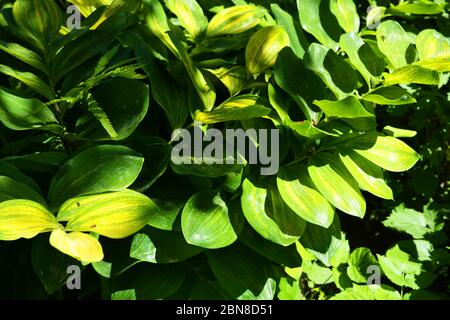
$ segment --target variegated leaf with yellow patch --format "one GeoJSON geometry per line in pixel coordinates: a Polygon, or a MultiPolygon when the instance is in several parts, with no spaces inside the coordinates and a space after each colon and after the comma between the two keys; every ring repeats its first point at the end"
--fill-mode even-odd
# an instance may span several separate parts
{"type": "Polygon", "coordinates": [[[0,240],[10,241],[22,238],[30,239],[41,233],[51,231],[59,227],[59,225],[52,213],[42,205],[36,202],[29,200],[9,200],[0,203],[0,240]]]}
{"type": "Polygon", "coordinates": [[[357,183],[344,166],[337,155],[323,152],[314,156],[309,163],[308,170],[310,176],[315,186],[325,198],[337,208],[345,213],[362,218],[365,214],[366,208],[366,203],[364,198],[361,194],[357,183]]]}
{"type": "Polygon", "coordinates": [[[185,0],[181,1],[177,0],[165,0],[166,5],[177,17],[180,23],[187,31],[194,41],[197,42],[202,39],[206,31],[208,24],[208,20],[204,14],[202,9],[196,0],[185,0]]]}
{"type": "Polygon", "coordinates": [[[209,23],[207,30],[207,37],[213,37],[227,35],[239,34],[256,27],[260,23],[261,19],[264,15],[264,11],[262,8],[252,5],[240,5],[227,8],[221,11],[214,16],[209,23]]]}
{"type": "Polygon", "coordinates": [[[195,120],[203,123],[204,124],[211,124],[221,122],[239,120],[246,120],[266,116],[271,112],[270,106],[266,100],[258,96],[252,95],[244,95],[240,96],[234,97],[226,101],[220,106],[209,112],[197,112],[195,115],[195,120]]]}
{"type": "Polygon", "coordinates": [[[285,47],[289,45],[289,36],[282,26],[270,26],[261,29],[252,36],[249,41],[246,48],[246,64],[248,73],[253,76],[257,76],[267,69],[275,65],[279,52],[285,47]]]}
{"type": "Polygon", "coordinates": [[[104,256],[102,247],[98,240],[91,235],[86,234],[79,232],[66,233],[63,229],[57,229],[52,232],[50,238],[50,243],[53,247],[66,254],[76,259],[85,263],[92,263],[102,261],[104,256]]]}
{"type": "Polygon", "coordinates": [[[159,209],[153,201],[144,195],[131,190],[123,190],[123,191],[101,195],[96,195],[89,197],[84,197],[78,201],[70,201],[67,205],[62,207],[68,211],[59,214],[69,220],[65,230],[69,231],[93,232],[107,237],[115,239],[125,238],[137,232],[145,226],[159,209]]]}

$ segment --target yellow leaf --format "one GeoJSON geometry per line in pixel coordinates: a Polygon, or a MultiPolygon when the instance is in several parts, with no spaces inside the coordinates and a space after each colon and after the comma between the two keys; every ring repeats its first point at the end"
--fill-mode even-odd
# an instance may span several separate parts
{"type": "Polygon", "coordinates": [[[57,249],[62,252],[78,260],[82,261],[86,263],[90,263],[102,261],[104,256],[102,248],[100,243],[93,236],[79,232],[67,233],[61,229],[56,229],[51,233],[50,240],[50,244],[57,249]]]}
{"type": "Polygon", "coordinates": [[[53,215],[44,207],[40,204],[36,202],[28,200],[11,200],[0,203],[0,240],[9,241],[16,240],[22,238],[29,239],[35,237],[38,233],[49,232],[59,227],[58,223],[53,215]]]}
{"type": "Polygon", "coordinates": [[[59,216],[65,217],[69,216],[69,221],[66,227],[66,231],[80,231],[93,232],[114,239],[119,239],[127,237],[137,232],[144,227],[155,213],[159,210],[153,201],[144,195],[131,190],[123,190],[123,191],[88,197],[84,197],[79,201],[71,202],[66,205],[63,205],[62,209],[67,210],[72,210],[67,216],[65,212],[60,211],[59,216]],[[74,205],[78,207],[74,209],[74,205]]]}

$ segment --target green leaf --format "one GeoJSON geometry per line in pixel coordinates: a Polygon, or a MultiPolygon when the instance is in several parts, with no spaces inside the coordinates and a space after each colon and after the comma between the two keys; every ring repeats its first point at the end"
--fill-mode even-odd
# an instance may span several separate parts
{"type": "Polygon", "coordinates": [[[266,283],[262,291],[257,295],[253,294],[254,293],[249,290],[248,290],[238,297],[237,300],[273,300],[275,295],[276,287],[276,283],[274,279],[269,278],[266,283]]]}
{"type": "Polygon", "coordinates": [[[385,83],[386,86],[390,86],[400,84],[413,84],[438,85],[441,83],[441,79],[440,75],[437,71],[423,67],[419,65],[410,65],[398,69],[391,73],[384,73],[385,83]]]}
{"type": "Polygon", "coordinates": [[[205,16],[201,7],[196,0],[187,0],[183,1],[171,0],[165,0],[166,5],[177,17],[180,23],[187,31],[195,42],[200,41],[203,37],[205,32],[208,25],[208,20],[205,16]]]}
{"type": "Polygon", "coordinates": [[[353,285],[353,287],[345,290],[337,294],[330,299],[332,300],[402,300],[400,293],[396,291],[391,287],[386,285],[353,285]]]}
{"type": "Polygon", "coordinates": [[[30,239],[41,233],[48,232],[58,228],[58,224],[55,218],[45,207],[38,203],[28,200],[9,200],[0,203],[0,240],[7,241],[16,240],[22,238],[30,239]]]}
{"type": "Polygon", "coordinates": [[[242,96],[233,97],[226,101],[218,107],[211,111],[207,112],[196,112],[195,116],[195,120],[201,122],[204,124],[212,124],[222,122],[241,120],[245,120],[267,116],[271,112],[270,105],[261,97],[253,95],[240,95],[242,96]]]}
{"type": "Polygon", "coordinates": [[[426,15],[432,15],[439,14],[444,12],[445,8],[444,9],[445,2],[438,3],[431,1],[425,0],[416,1],[412,2],[409,1],[401,2],[397,5],[390,4],[390,8],[393,12],[397,12],[409,14],[426,15]]]}
{"type": "Polygon", "coordinates": [[[363,190],[367,191],[381,198],[389,200],[393,200],[393,193],[391,189],[387,184],[384,179],[383,173],[380,167],[379,167],[352,150],[348,149],[340,153],[340,157],[342,161],[347,169],[358,183],[359,187],[363,190]]]}
{"type": "Polygon", "coordinates": [[[137,232],[145,226],[158,209],[156,205],[146,196],[137,192],[128,189],[122,191],[99,195],[89,196],[70,200],[63,205],[58,218],[64,217],[68,222],[65,230],[70,231],[93,232],[114,239],[119,239],[127,237],[137,232]]]}
{"type": "Polygon", "coordinates": [[[34,201],[41,204],[45,204],[45,202],[41,195],[31,187],[28,185],[17,181],[7,176],[0,175],[0,203],[4,201],[19,199],[25,199],[34,201]]]}
{"type": "Polygon", "coordinates": [[[390,215],[383,223],[386,227],[402,232],[405,232],[411,235],[415,238],[423,238],[424,235],[432,231],[428,226],[426,218],[424,214],[412,209],[405,208],[403,204],[394,209],[390,215]]]}
{"type": "Polygon", "coordinates": [[[327,117],[333,117],[353,119],[358,118],[371,118],[375,117],[375,115],[366,110],[364,107],[355,96],[351,96],[339,101],[322,100],[318,101],[314,101],[314,104],[324,111],[327,117]]]}
{"type": "Polygon", "coordinates": [[[378,263],[376,259],[372,254],[368,248],[361,247],[354,250],[350,255],[348,263],[349,265],[347,269],[347,273],[350,279],[358,283],[367,283],[369,267],[372,266],[378,266],[378,263]]]}
{"type": "Polygon", "coordinates": [[[261,19],[264,15],[265,11],[260,7],[253,5],[236,5],[220,11],[210,20],[207,30],[207,37],[214,37],[226,35],[233,35],[242,33],[255,27],[259,24],[261,19]]]}
{"type": "Polygon", "coordinates": [[[366,210],[366,203],[359,190],[358,184],[347,170],[338,157],[334,154],[322,153],[318,153],[310,162],[308,168],[309,175],[318,191],[333,205],[340,210],[348,214],[358,217],[363,218],[366,210]]]}
{"type": "Polygon", "coordinates": [[[300,288],[300,284],[299,281],[295,281],[290,284],[289,283],[287,278],[281,278],[279,284],[278,283],[279,291],[279,292],[277,296],[279,300],[305,300],[305,298],[301,292],[300,288]]]}
{"type": "Polygon", "coordinates": [[[11,156],[2,159],[8,162],[16,167],[21,170],[26,171],[40,172],[53,173],[68,159],[68,155],[63,152],[41,152],[33,154],[18,156],[11,156]]]}
{"type": "Polygon", "coordinates": [[[24,72],[18,71],[8,66],[2,65],[0,63],[0,73],[10,76],[22,82],[33,90],[49,100],[53,99],[55,95],[52,88],[45,83],[44,81],[34,74],[29,72],[24,72]]]}
{"type": "Polygon", "coordinates": [[[134,236],[130,250],[130,257],[142,261],[154,263],[174,263],[184,261],[201,253],[204,249],[188,244],[185,240],[182,233],[176,232],[163,231],[148,227],[147,227],[134,236]]]}
{"type": "Polygon", "coordinates": [[[349,244],[345,237],[345,234],[341,232],[339,217],[336,215],[330,227],[326,228],[313,224],[307,224],[305,231],[299,241],[306,251],[321,262],[326,266],[336,266],[347,262],[350,251],[349,244]]]}
{"type": "Polygon", "coordinates": [[[14,20],[26,36],[29,41],[40,49],[45,51],[48,45],[57,35],[61,27],[62,21],[62,14],[60,9],[54,1],[50,0],[18,0],[14,3],[13,10],[14,20]]]}
{"type": "Polygon", "coordinates": [[[385,69],[385,63],[384,59],[378,56],[369,44],[356,34],[357,33],[347,33],[341,36],[340,41],[340,45],[342,49],[347,54],[352,65],[361,73],[368,84],[379,82],[378,78],[385,69]]]}
{"type": "Polygon", "coordinates": [[[11,43],[0,40],[0,50],[1,50],[28,64],[29,65],[45,73],[48,73],[48,70],[44,63],[42,58],[38,54],[31,50],[19,44],[15,43],[11,43]]]}
{"type": "Polygon", "coordinates": [[[329,284],[333,282],[333,278],[332,271],[330,268],[325,267],[319,263],[312,262],[305,260],[302,265],[303,272],[307,275],[308,279],[314,283],[316,285],[324,285],[329,284]]]}
{"type": "Polygon", "coordinates": [[[42,194],[42,193],[38,185],[30,178],[26,175],[21,172],[14,166],[3,160],[0,160],[0,175],[6,176],[11,178],[18,182],[26,185],[30,187],[34,190],[40,195],[42,194]]]}
{"type": "Polygon", "coordinates": [[[209,249],[216,249],[228,246],[236,241],[237,237],[230,220],[227,206],[220,196],[220,194],[213,190],[208,190],[197,193],[189,199],[184,208],[182,213],[181,222],[183,234],[188,243],[209,249]]]}
{"type": "Polygon", "coordinates": [[[271,9],[274,15],[278,25],[282,25],[288,34],[290,45],[293,51],[298,57],[303,58],[305,51],[304,47],[300,41],[299,35],[301,35],[304,41],[305,36],[301,30],[297,25],[293,18],[289,13],[285,11],[276,3],[271,3],[271,9]]]}
{"type": "Polygon", "coordinates": [[[125,16],[121,14],[111,18],[96,30],[90,30],[78,38],[70,42],[59,51],[54,59],[54,65],[53,74],[55,78],[55,82],[64,77],[66,74],[75,69],[100,52],[112,42],[120,31],[124,28],[127,22],[125,16]]]}
{"type": "Polygon", "coordinates": [[[387,126],[383,128],[383,132],[386,134],[396,138],[408,137],[409,138],[415,137],[417,135],[417,131],[410,130],[397,128],[391,126],[387,126]]]}
{"type": "Polygon", "coordinates": [[[365,134],[349,143],[348,146],[352,148],[359,154],[375,164],[389,171],[396,172],[402,172],[408,170],[414,166],[419,159],[419,155],[412,149],[410,147],[400,140],[389,136],[383,136],[373,133],[365,134]]]}
{"type": "Polygon", "coordinates": [[[231,246],[218,250],[208,250],[206,254],[211,268],[223,288],[234,298],[238,297],[248,290],[252,292],[261,292],[269,278],[273,278],[273,269],[270,261],[266,259],[242,245],[236,243],[231,246]]]}
{"type": "MultiPolygon", "coordinates": [[[[285,48],[279,53],[279,57],[274,67],[275,81],[282,89],[288,93],[297,104],[308,119],[313,119],[317,116],[317,112],[311,110],[313,101],[317,99],[324,99],[326,96],[326,91],[320,78],[312,71],[307,69],[303,61],[298,57],[294,53],[290,48],[285,48]]],[[[273,93],[278,95],[276,88],[274,88],[271,96],[274,97],[273,93]]],[[[288,117],[286,116],[284,122],[287,122],[288,117]]]]}
{"type": "Polygon", "coordinates": [[[394,283],[400,286],[406,286],[415,289],[419,289],[419,286],[416,281],[416,277],[421,274],[422,268],[420,263],[413,261],[411,256],[404,252],[397,245],[387,251],[385,256],[377,255],[380,265],[385,275],[394,283]]]}
{"type": "Polygon", "coordinates": [[[114,79],[95,88],[92,93],[95,102],[89,105],[89,109],[103,126],[101,127],[95,123],[88,123],[86,128],[82,126],[78,128],[82,135],[86,135],[95,140],[123,140],[129,137],[143,120],[147,113],[149,104],[149,89],[147,85],[137,80],[121,79],[114,79]]]}
{"type": "Polygon", "coordinates": [[[65,230],[57,229],[52,232],[50,238],[50,244],[57,249],[66,254],[78,260],[86,263],[97,262],[103,260],[103,251],[101,246],[97,239],[90,235],[79,232],[66,233],[65,230]]]}
{"type": "Polygon", "coordinates": [[[356,89],[358,80],[356,73],[348,63],[331,50],[323,46],[313,42],[309,47],[305,56],[305,67],[317,73],[323,81],[335,95],[340,100],[344,99],[356,89]]]}
{"type": "Polygon", "coordinates": [[[131,185],[137,177],[141,170],[144,159],[140,157],[132,150],[123,146],[103,145],[90,148],[81,152],[62,166],[54,177],[51,183],[49,193],[49,200],[52,208],[56,209],[66,200],[72,197],[81,195],[113,191],[119,191],[124,189],[131,185]]]}
{"type": "Polygon", "coordinates": [[[426,240],[402,240],[397,243],[400,248],[411,255],[419,261],[423,262],[426,261],[431,261],[435,258],[433,253],[434,249],[432,243],[426,240]]]}
{"type": "Polygon", "coordinates": [[[322,12],[323,5],[322,0],[297,0],[297,7],[299,12],[299,16],[301,24],[304,30],[311,34],[321,43],[325,46],[335,51],[338,49],[339,45],[328,33],[324,26],[322,22],[327,19],[322,20],[323,18],[322,12]]]}
{"type": "Polygon", "coordinates": [[[249,74],[255,77],[259,76],[265,70],[275,65],[279,52],[285,47],[289,45],[289,36],[282,26],[269,26],[261,29],[252,35],[247,45],[245,55],[246,53],[246,66],[249,74]]]}
{"type": "Polygon", "coordinates": [[[360,20],[355,3],[351,0],[330,0],[330,7],[331,11],[337,18],[339,25],[343,28],[345,32],[358,32],[360,25],[360,20]]]}
{"type": "Polygon", "coordinates": [[[44,130],[59,127],[57,119],[51,111],[41,101],[34,99],[24,98],[16,95],[10,90],[0,87],[0,120],[7,128],[14,130],[19,130],[39,129],[44,130]]]}
{"type": "Polygon", "coordinates": [[[297,166],[295,167],[281,168],[277,177],[277,185],[281,196],[288,206],[303,219],[311,223],[327,228],[331,225],[334,217],[334,209],[329,203],[314,187],[314,185],[305,167],[303,166],[297,166]]]}
{"type": "Polygon", "coordinates": [[[390,86],[386,87],[384,86],[376,89],[364,95],[363,95],[362,99],[366,101],[372,102],[381,105],[402,105],[416,103],[416,99],[411,96],[405,89],[398,87],[394,86],[390,86]]]}
{"type": "Polygon", "coordinates": [[[392,20],[388,20],[381,23],[377,29],[376,33],[378,46],[379,48],[387,58],[391,66],[394,70],[408,65],[407,58],[407,51],[412,42],[411,43],[411,38],[404,30],[401,25],[397,22],[392,20]]]}
{"type": "Polygon", "coordinates": [[[243,193],[241,198],[241,202],[244,215],[251,226],[262,236],[267,239],[280,245],[287,246],[295,242],[300,237],[304,230],[306,222],[302,219],[285,204],[277,190],[274,184],[266,181],[251,181],[246,179],[243,184],[243,193]]]}
{"type": "Polygon", "coordinates": [[[179,53],[179,56],[181,61],[185,67],[194,86],[203,104],[204,109],[208,111],[212,110],[214,106],[216,99],[216,94],[214,86],[208,78],[204,76],[202,72],[197,67],[192,59],[188,53],[184,43],[179,40],[173,32],[169,32],[170,38],[179,53]]]}
{"type": "Polygon", "coordinates": [[[187,93],[180,86],[176,84],[175,80],[168,75],[162,67],[157,64],[151,52],[151,48],[143,42],[141,38],[135,44],[136,55],[138,56],[138,62],[142,65],[150,80],[151,86],[151,92],[153,97],[164,111],[171,125],[172,129],[182,128],[188,116],[188,110],[187,106],[188,100],[187,93]]]}

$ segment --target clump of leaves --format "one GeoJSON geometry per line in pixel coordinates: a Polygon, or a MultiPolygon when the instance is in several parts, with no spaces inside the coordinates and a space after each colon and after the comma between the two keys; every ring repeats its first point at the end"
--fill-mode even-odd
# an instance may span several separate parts
{"type": "MultiPolygon", "coordinates": [[[[100,288],[103,299],[219,298],[226,299],[316,298],[300,291],[300,268],[312,284],[326,284],[346,276],[342,268],[347,264],[348,283],[335,282],[343,291],[338,298],[362,294],[370,298],[390,298],[401,294],[384,287],[362,287],[362,267],[377,260],[390,282],[417,290],[423,288],[413,278],[422,274],[422,259],[401,268],[410,255],[398,245],[376,258],[366,248],[351,252],[339,219],[346,216],[363,219],[370,208],[365,200],[374,196],[391,202],[396,194],[384,177],[386,171],[398,173],[411,169],[421,156],[399,138],[410,137],[412,128],[399,129],[387,123],[381,127],[379,114],[392,107],[410,109],[421,99],[414,89],[441,90],[448,81],[450,45],[447,35],[427,26],[421,29],[396,22],[407,16],[445,17],[448,6],[440,2],[403,1],[397,5],[375,7],[377,14],[361,15],[367,9],[350,1],[267,1],[259,4],[243,1],[224,2],[217,6],[205,1],[138,0],[72,1],[84,16],[80,29],[67,30],[63,7],[52,0],[32,1],[6,1],[0,11],[0,123],[1,154],[0,167],[0,240],[32,239],[32,264],[49,295],[60,290],[66,276],[62,271],[77,258],[85,266],[84,273],[101,277],[84,295],[100,288]],[[205,129],[280,129],[280,169],[276,175],[261,177],[258,165],[183,164],[172,159],[172,131],[182,128],[193,129],[200,121],[205,129]],[[396,277],[400,265],[402,279],[396,277]]],[[[386,226],[423,236],[420,226],[402,227],[400,212],[387,219],[386,226]]],[[[437,231],[431,216],[424,229],[437,231]]],[[[319,289],[319,298],[329,297],[319,289]]]]}

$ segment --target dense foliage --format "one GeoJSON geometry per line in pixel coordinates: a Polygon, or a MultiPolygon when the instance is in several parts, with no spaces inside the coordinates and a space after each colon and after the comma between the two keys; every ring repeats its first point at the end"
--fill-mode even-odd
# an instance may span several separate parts
{"type": "MultiPolygon", "coordinates": [[[[448,299],[449,293],[448,217],[450,210],[450,94],[448,87],[450,68],[450,6],[446,0],[403,0],[397,1],[309,0],[255,1],[235,0],[0,0],[0,298],[65,299],[448,299]],[[221,165],[216,151],[207,162],[195,153],[190,164],[177,158],[178,128],[194,134],[211,129],[224,133],[228,130],[279,130],[279,143],[270,145],[268,152],[279,156],[280,168],[276,173],[263,174],[266,163],[254,163],[244,154],[234,153],[234,161],[221,165]],[[66,284],[69,265],[81,267],[81,290],[69,290],[66,284]],[[77,27],[77,14],[83,17],[77,27]]],[[[261,152],[264,146],[249,138],[246,143],[261,152]]]]}

